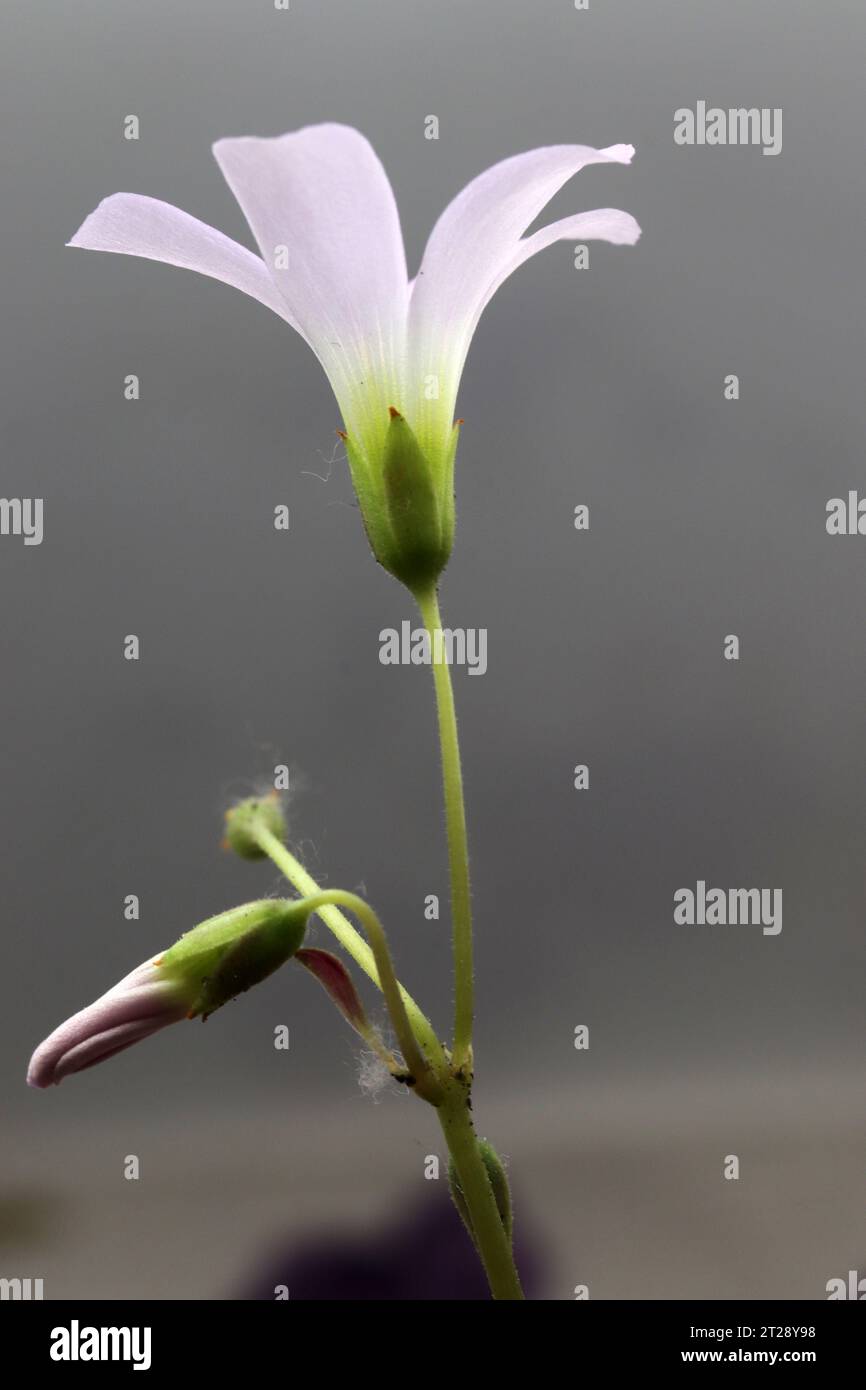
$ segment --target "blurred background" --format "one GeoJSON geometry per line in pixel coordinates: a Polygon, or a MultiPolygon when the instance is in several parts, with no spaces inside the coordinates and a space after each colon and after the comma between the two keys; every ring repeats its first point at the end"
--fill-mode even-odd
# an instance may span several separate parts
{"type": "Polygon", "coordinates": [[[473,853],[478,979],[476,1119],[508,1159],[535,1296],[569,1300],[580,1283],[596,1298],[824,1298],[827,1279],[866,1269],[864,1085],[864,538],[826,535],[826,500],[865,488],[862,10],[853,0],[572,5],[571,0],[290,0],[149,0],[5,1],[1,21],[3,496],[45,498],[43,545],[1,537],[4,904],[0,982],[0,1276],[44,1278],[46,1298],[222,1298],[256,1294],[293,1254],[329,1237],[375,1252],[423,1211],[447,1212],[442,1145],[432,1113],[407,1095],[362,1092],[355,1042],[311,977],[291,966],[207,1024],[179,1026],[46,1094],[25,1089],[29,1052],[56,1024],[207,914],[280,888],[276,873],[220,851],[223,808],[289,766],[292,843],[322,882],[364,892],[384,917],[403,978],[444,1032],[451,1012],[447,878],[429,671],[379,664],[379,631],[414,616],[401,589],[371,561],[335,430],[340,420],[319,364],[282,321],[229,287],[153,263],[63,247],[101,197],[122,189],[164,198],[251,246],[245,223],[209,152],[213,139],[344,120],[370,137],[394,181],[413,273],[433,220],[470,177],[504,156],[541,144],[634,142],[634,166],[586,169],[556,197],[542,220],[601,205],[628,209],[645,230],[633,251],[592,244],[586,271],[562,243],[525,265],[484,314],[461,390],[457,546],[441,590],[447,623],[488,629],[488,673],[455,672],[473,853]],[[783,151],[675,146],[673,111],[697,104],[783,108],[783,151]],[[782,887],[784,928],[675,926],[672,893],[700,879],[721,887],[782,887]],[[740,662],[722,660],[725,635],[740,636],[740,662]],[[575,764],[590,766],[590,790],[573,790],[575,764]],[[128,633],[139,635],[141,660],[122,659],[128,633]],[[576,505],[590,506],[590,531],[574,531],[576,505]],[[128,373],[140,376],[141,400],[123,399],[128,373]],[[278,504],[290,506],[290,532],[273,529],[278,504]],[[727,374],[740,376],[740,400],[723,399],[727,374]],[[126,895],[140,896],[140,920],[124,920],[126,895]],[[426,895],[441,896],[440,920],[425,920],[426,895]],[[291,1028],[288,1053],[272,1046],[278,1024],[291,1028]],[[739,1156],[740,1180],[724,1180],[725,1156],[739,1156]],[[122,136],[128,114],[140,118],[139,141],[122,136]],[[126,1156],[139,1157],[140,1180],[124,1179],[126,1156]],[[589,1050],[574,1050],[576,1026],[589,1027],[589,1050]]]}

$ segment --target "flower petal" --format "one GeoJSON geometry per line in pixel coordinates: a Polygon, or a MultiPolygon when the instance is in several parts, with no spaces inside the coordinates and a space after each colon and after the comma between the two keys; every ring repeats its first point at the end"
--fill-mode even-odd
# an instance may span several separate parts
{"type": "Polygon", "coordinates": [[[133,1020],[88,1037],[64,1052],[56,1062],[50,1084],[58,1084],[66,1077],[104,1061],[158,1031],[172,1021],[163,1014],[156,1014],[143,1019],[133,1020]]]}
{"type": "Polygon", "coordinates": [[[222,139],[213,146],[216,160],[243,210],[266,262],[295,320],[322,363],[336,392],[350,434],[379,414],[382,434],[387,426],[387,406],[400,396],[409,287],[397,206],[384,169],[365,137],[351,127],[331,123],[307,127],[278,137],[222,139]]]}
{"type": "Polygon", "coordinates": [[[623,242],[636,240],[640,229],[626,214],[608,210],[582,215],[588,220],[578,229],[575,219],[565,219],[524,239],[525,231],[560,188],[583,167],[596,163],[629,163],[634,153],[632,146],[619,145],[600,150],[589,147],[560,145],[538,149],[501,161],[471,182],[446,208],[431,233],[411,295],[409,315],[410,362],[408,367],[410,398],[407,407],[412,423],[426,436],[425,421],[444,409],[450,425],[457,389],[471,339],[485,306],[507,277],[531,255],[562,236],[579,235],[623,242]],[[429,377],[438,377],[439,405],[427,406],[425,385],[429,377]]]}
{"type": "Polygon", "coordinates": [[[45,1087],[57,1083],[65,1076],[106,1057],[168,1024],[185,1017],[189,1002],[173,983],[161,977],[156,957],[139,966],[91,1004],[62,1023],[34,1052],[28,1069],[27,1083],[35,1087],[45,1087]]]}
{"type": "Polygon", "coordinates": [[[73,247],[133,255],[191,269],[237,288],[261,302],[298,329],[265,264],[250,251],[218,231],[170,204],[142,195],[119,193],[104,199],[88,217],[68,244],[73,247]]]}
{"type": "Polygon", "coordinates": [[[617,209],[604,208],[585,212],[561,219],[540,229],[532,235],[520,240],[509,262],[504,266],[501,274],[489,297],[522,264],[540,251],[559,240],[602,240],[615,245],[633,245],[639,240],[641,233],[640,226],[630,214],[617,209]]]}

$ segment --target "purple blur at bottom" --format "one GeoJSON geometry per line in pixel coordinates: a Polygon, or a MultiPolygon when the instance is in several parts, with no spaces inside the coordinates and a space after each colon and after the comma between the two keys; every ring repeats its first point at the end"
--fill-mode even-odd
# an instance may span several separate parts
{"type": "MultiPolygon", "coordinates": [[[[413,1301],[438,1300],[471,1301],[491,1298],[479,1258],[449,1197],[443,1192],[439,1197],[416,1206],[399,1222],[365,1236],[340,1237],[336,1234],[296,1241],[274,1254],[235,1295],[240,1299],[275,1301],[278,1286],[286,1286],[290,1301],[413,1301]]],[[[527,1298],[536,1297],[542,1269],[535,1248],[524,1236],[516,1242],[517,1263],[527,1298]]]]}

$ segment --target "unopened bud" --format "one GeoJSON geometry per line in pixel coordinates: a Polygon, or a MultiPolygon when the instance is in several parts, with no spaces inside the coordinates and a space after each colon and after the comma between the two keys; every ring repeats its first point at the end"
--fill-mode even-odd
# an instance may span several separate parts
{"type": "Polygon", "coordinates": [[[265,858],[266,854],[259,844],[255,832],[262,829],[271,833],[282,843],[286,838],[287,828],[278,797],[273,794],[263,797],[248,798],[237,803],[226,812],[226,823],[225,836],[226,846],[243,858],[254,860],[265,858]]]}
{"type": "Polygon", "coordinates": [[[247,904],[210,918],[181,937],[169,950],[144,962],[86,1008],[66,1020],[34,1052],[28,1072],[28,1083],[39,1088],[58,1083],[65,1077],[104,1060],[184,1017],[204,1017],[273,972],[296,952],[302,942],[309,913],[305,900],[267,900],[247,904]]]}
{"type": "MultiPolygon", "coordinates": [[[[493,1193],[496,1205],[506,1234],[510,1241],[512,1234],[512,1212],[510,1192],[504,1165],[492,1145],[485,1139],[477,1141],[478,1149],[483,1161],[493,1193]]],[[[452,1159],[449,1163],[449,1181],[452,1197],[471,1238],[475,1243],[475,1236],[471,1218],[457,1171],[452,1159]]]]}

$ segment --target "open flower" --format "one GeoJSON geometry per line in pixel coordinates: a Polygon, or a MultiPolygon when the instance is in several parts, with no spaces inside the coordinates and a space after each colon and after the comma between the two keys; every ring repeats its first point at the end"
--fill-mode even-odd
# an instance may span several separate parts
{"type": "Polygon", "coordinates": [[[343,418],[349,462],[370,542],[379,561],[412,588],[435,580],[447,560],[453,539],[453,466],[457,440],[456,397],[467,351],[484,308],[511,273],[536,253],[559,239],[634,244],[641,232],[633,217],[619,210],[601,209],[568,217],[525,236],[528,227],[567,180],[589,163],[630,163],[633,147],[620,144],[601,150],[575,145],[546,146],[501,161],[468,184],[444,211],[431,233],[416,279],[409,281],[397,207],[387,176],[369,143],[355,129],[330,122],[272,138],[222,139],[214,145],[214,155],[247,220],[261,252],[260,257],[177,208],[148,197],[119,192],[103,201],[73,237],[70,246],[137,255],[192,269],[239,288],[281,316],[307,341],[329,376],[343,418]]]}
{"type": "Polygon", "coordinates": [[[45,1088],[108,1058],[176,1021],[197,1016],[205,1017],[270,974],[295,954],[303,940],[309,913],[305,900],[263,900],[243,905],[208,919],[182,936],[169,950],[144,962],[103,995],[59,1026],[33,1053],[26,1079],[31,1086],[45,1088]]]}

